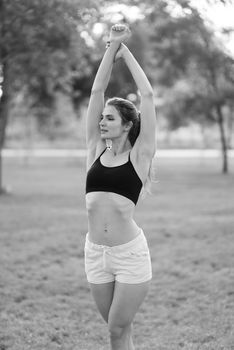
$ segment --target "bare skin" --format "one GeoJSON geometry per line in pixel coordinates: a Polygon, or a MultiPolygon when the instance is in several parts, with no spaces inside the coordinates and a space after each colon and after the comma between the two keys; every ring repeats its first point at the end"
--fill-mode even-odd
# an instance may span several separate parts
{"type": "MultiPolygon", "coordinates": [[[[110,35],[111,45],[106,51],[95,78],[89,104],[87,118],[87,146],[88,150],[87,165],[87,171],[93,163],[105,149],[100,159],[103,166],[112,167],[118,166],[127,162],[129,155],[134,168],[142,182],[144,184],[148,175],[150,165],[155,152],[155,136],[156,122],[152,88],[145,74],[127,47],[122,44],[129,37],[130,31],[125,25],[117,25],[112,27],[110,35]],[[124,60],[132,75],[141,94],[141,128],[140,133],[133,147],[132,147],[128,138],[128,134],[131,127],[131,122],[124,125],[118,111],[112,106],[104,105],[104,93],[108,84],[114,60],[121,58],[124,60]],[[106,142],[111,142],[112,146],[111,150],[106,150],[106,142]]],[[[145,297],[149,288],[150,282],[135,284],[120,283],[116,281],[111,283],[97,284],[90,284],[90,288],[98,309],[100,313],[108,325],[111,350],[135,350],[132,339],[132,324],[134,317],[145,297]]],[[[130,241],[138,235],[140,230],[134,219],[135,205],[130,199],[115,193],[98,191],[87,193],[86,198],[86,204],[88,219],[89,239],[96,244],[112,246],[119,245],[130,241]]]]}
{"type": "MultiPolygon", "coordinates": [[[[89,236],[94,243],[101,244],[105,244],[111,246],[125,243],[135,238],[138,234],[140,229],[133,219],[135,207],[134,203],[130,200],[124,197],[114,193],[104,192],[91,192],[86,195],[86,204],[88,215],[89,236]]],[[[106,150],[101,157],[101,162],[104,166],[111,167],[118,166],[127,162],[131,148],[130,142],[127,138],[129,127],[122,125],[121,118],[115,108],[111,106],[106,106],[100,119],[100,126],[101,138],[105,140],[108,139],[112,140],[112,147],[111,151],[106,150]]]]}

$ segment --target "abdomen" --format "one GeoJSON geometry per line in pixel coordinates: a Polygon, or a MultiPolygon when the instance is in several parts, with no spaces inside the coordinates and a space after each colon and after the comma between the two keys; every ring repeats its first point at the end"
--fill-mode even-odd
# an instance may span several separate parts
{"type": "Polygon", "coordinates": [[[94,243],[108,245],[116,245],[125,243],[136,237],[139,229],[133,218],[135,207],[134,203],[129,199],[117,194],[108,192],[91,192],[86,195],[86,206],[88,215],[89,237],[94,243]]]}

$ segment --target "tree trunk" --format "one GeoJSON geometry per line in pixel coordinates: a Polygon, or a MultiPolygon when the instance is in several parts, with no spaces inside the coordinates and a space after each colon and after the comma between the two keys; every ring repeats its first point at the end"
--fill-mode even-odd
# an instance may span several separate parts
{"type": "Polygon", "coordinates": [[[229,173],[228,172],[228,158],[227,141],[225,135],[224,124],[224,120],[221,105],[219,104],[216,105],[216,110],[218,118],[218,123],[220,132],[221,146],[222,147],[223,163],[222,172],[225,174],[229,173]]]}
{"type": "Polygon", "coordinates": [[[234,107],[231,107],[230,105],[229,115],[228,115],[227,132],[227,147],[228,149],[232,149],[232,142],[233,130],[234,114],[234,107]]]}
{"type": "Polygon", "coordinates": [[[5,32],[6,32],[4,23],[5,17],[5,5],[3,0],[0,0],[0,14],[1,28],[0,57],[0,62],[2,66],[2,76],[3,80],[2,85],[2,95],[0,98],[0,194],[5,192],[3,187],[2,174],[2,152],[4,144],[6,127],[7,123],[9,106],[9,75],[8,62],[7,57],[8,59],[7,51],[5,45],[4,46],[5,32]]]}
{"type": "Polygon", "coordinates": [[[9,108],[8,109],[9,103],[9,87],[8,70],[8,66],[7,61],[5,61],[2,68],[3,76],[2,90],[2,94],[0,102],[0,194],[4,192],[3,186],[2,175],[2,152],[4,144],[5,138],[5,134],[8,116],[8,112],[9,108]]]}

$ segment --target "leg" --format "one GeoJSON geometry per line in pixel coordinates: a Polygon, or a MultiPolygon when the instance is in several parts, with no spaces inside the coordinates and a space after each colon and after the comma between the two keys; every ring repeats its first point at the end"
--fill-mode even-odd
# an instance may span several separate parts
{"type": "Polygon", "coordinates": [[[108,318],[110,307],[112,303],[114,288],[115,282],[108,282],[110,283],[96,284],[90,283],[90,289],[99,311],[106,322],[108,322],[108,318]]]}
{"type": "Polygon", "coordinates": [[[132,322],[135,315],[143,301],[149,289],[150,281],[145,282],[137,284],[129,284],[116,282],[115,285],[113,300],[109,312],[108,324],[110,333],[111,347],[112,350],[134,350],[131,335],[132,322]]]}

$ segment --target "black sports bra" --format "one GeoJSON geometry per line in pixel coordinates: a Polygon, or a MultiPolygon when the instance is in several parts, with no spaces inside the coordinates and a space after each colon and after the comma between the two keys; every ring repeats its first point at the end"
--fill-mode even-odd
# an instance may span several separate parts
{"type": "Polygon", "coordinates": [[[101,191],[108,192],[113,192],[123,196],[131,200],[136,204],[143,185],[141,180],[136,172],[130,159],[130,154],[127,162],[121,165],[110,167],[105,166],[101,164],[100,158],[106,149],[105,149],[92,165],[87,174],[86,183],[86,193],[93,192],[101,191]]]}

